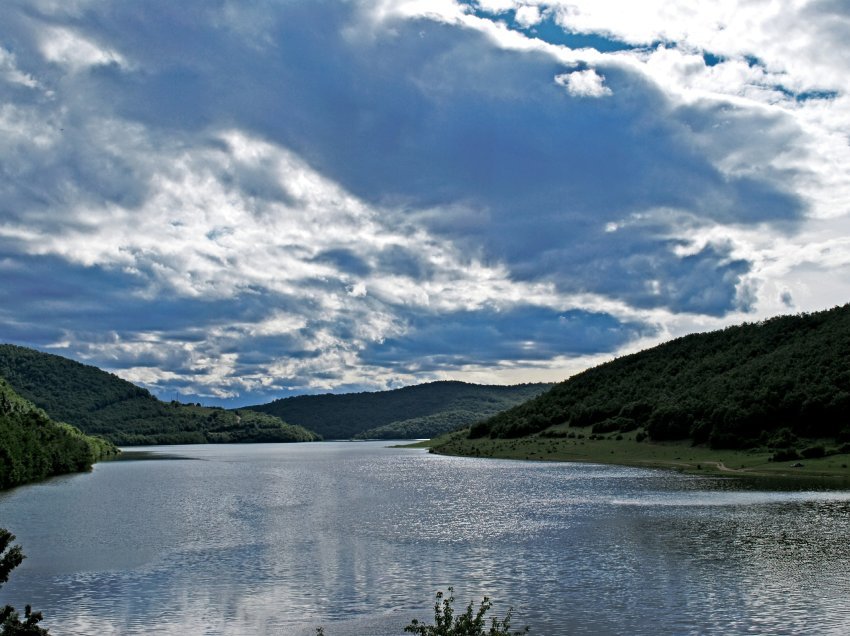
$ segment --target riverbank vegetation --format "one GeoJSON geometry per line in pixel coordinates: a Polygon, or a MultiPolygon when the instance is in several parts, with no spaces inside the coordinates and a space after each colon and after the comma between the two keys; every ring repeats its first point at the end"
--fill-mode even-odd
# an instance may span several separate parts
{"type": "Polygon", "coordinates": [[[850,479],[850,304],[821,312],[779,317],[709,333],[691,335],[594,367],[559,384],[534,399],[471,425],[468,429],[430,441],[432,452],[471,456],[596,462],[673,468],[700,473],[811,476],[850,479]]]}
{"type": "MultiPolygon", "coordinates": [[[[33,611],[28,604],[25,608],[24,621],[20,620],[19,613],[11,605],[6,605],[0,609],[0,636],[45,636],[49,633],[47,629],[42,628],[37,625],[42,619],[42,613],[33,611]]],[[[22,562],[25,557],[19,544],[12,546],[15,536],[4,528],[0,528],[0,587],[8,581],[11,572],[22,562]]]]}
{"type": "MultiPolygon", "coordinates": [[[[469,438],[467,430],[449,434],[422,444],[434,453],[474,457],[550,461],[582,462],[651,468],[661,468],[708,476],[792,478],[796,480],[814,479],[822,485],[841,487],[850,487],[850,454],[844,453],[828,454],[821,457],[775,460],[775,450],[765,447],[757,447],[746,449],[713,449],[706,445],[694,445],[688,441],[652,441],[639,431],[603,435],[592,433],[592,427],[568,427],[563,425],[548,429],[542,433],[516,438],[469,438]]],[[[829,444],[829,440],[807,440],[811,444],[829,444]]]]}
{"type": "Polygon", "coordinates": [[[119,453],[118,449],[110,442],[104,439],[86,435],[73,426],[52,420],[45,412],[18,395],[6,381],[0,378],[0,488],[7,488],[61,474],[89,470],[94,462],[119,453]]]}
{"type": "Polygon", "coordinates": [[[469,438],[513,439],[543,434],[554,427],[585,429],[598,436],[634,435],[656,441],[685,441],[715,449],[769,449],[777,461],[850,451],[850,304],[824,312],[780,317],[708,333],[690,335],[596,367],[574,376],[534,399],[469,427],[469,438]]]}
{"type": "Polygon", "coordinates": [[[105,371],[61,357],[14,345],[0,345],[0,373],[19,394],[45,411],[51,418],[71,424],[87,434],[100,436],[116,444],[125,445],[258,442],[297,442],[319,440],[320,436],[301,427],[285,423],[275,416],[244,410],[231,411],[192,404],[160,401],[146,390],[105,371]]]}

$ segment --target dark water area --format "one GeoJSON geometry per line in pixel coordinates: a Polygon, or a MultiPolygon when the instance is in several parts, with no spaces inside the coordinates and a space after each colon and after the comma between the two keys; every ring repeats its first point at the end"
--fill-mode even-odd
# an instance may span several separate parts
{"type": "Polygon", "coordinates": [[[322,624],[327,636],[400,634],[411,618],[431,619],[434,592],[453,584],[458,607],[490,595],[497,615],[514,606],[514,626],[530,625],[532,634],[850,634],[850,491],[767,489],[764,485],[660,471],[594,465],[441,457],[416,449],[388,448],[386,442],[136,448],[171,460],[132,459],[98,464],[91,473],[68,476],[0,493],[0,525],[14,532],[28,557],[0,592],[0,602],[42,610],[52,634],[311,634],[322,624]]]}

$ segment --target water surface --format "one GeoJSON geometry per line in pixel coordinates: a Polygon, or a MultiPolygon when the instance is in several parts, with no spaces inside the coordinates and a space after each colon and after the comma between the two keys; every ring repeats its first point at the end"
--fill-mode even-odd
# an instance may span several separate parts
{"type": "Polygon", "coordinates": [[[396,635],[412,617],[430,618],[434,592],[453,584],[459,605],[489,594],[498,614],[513,605],[516,626],[530,624],[533,634],[849,634],[850,492],[769,491],[731,480],[685,476],[670,472],[595,465],[442,457],[421,450],[388,448],[385,442],[315,444],[151,447],[147,450],[171,459],[99,463],[92,473],[66,476],[0,494],[0,524],[14,532],[29,557],[0,592],[0,602],[42,609],[53,634],[313,634],[320,624],[329,636],[361,634],[396,635]]]}

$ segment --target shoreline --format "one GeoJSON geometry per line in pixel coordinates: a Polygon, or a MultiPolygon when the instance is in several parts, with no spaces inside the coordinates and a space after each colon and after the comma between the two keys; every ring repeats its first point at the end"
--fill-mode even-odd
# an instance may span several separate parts
{"type": "Polygon", "coordinates": [[[538,437],[499,439],[484,438],[470,439],[456,433],[409,445],[408,448],[428,448],[431,453],[466,457],[589,463],[669,470],[692,475],[760,480],[771,479],[792,482],[812,482],[835,489],[850,489],[850,454],[840,454],[814,459],[804,459],[781,462],[769,461],[772,453],[766,450],[718,450],[700,446],[692,446],[688,443],[636,441],[633,435],[624,436],[619,440],[609,437],[595,440],[538,437]]]}

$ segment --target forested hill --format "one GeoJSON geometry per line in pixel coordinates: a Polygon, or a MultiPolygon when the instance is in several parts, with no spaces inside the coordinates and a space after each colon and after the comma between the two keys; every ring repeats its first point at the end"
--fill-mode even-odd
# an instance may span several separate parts
{"type": "Polygon", "coordinates": [[[552,385],[546,384],[529,384],[512,386],[478,385],[454,381],[441,381],[386,391],[289,397],[266,404],[246,407],[261,412],[272,414],[315,431],[327,439],[373,438],[390,439],[403,439],[431,437],[466,426],[480,419],[504,410],[540,394],[552,385]]]}
{"type": "Polygon", "coordinates": [[[87,434],[98,435],[121,445],[146,444],[243,442],[280,442],[311,441],[319,437],[302,427],[286,424],[276,417],[250,411],[231,411],[188,404],[166,403],[157,399],[146,390],[95,367],[82,364],[63,357],[44,353],[31,349],[7,344],[0,346],[0,377],[4,377],[16,392],[42,409],[54,419],[74,425],[87,434]]]}
{"type": "Polygon", "coordinates": [[[117,453],[119,449],[105,440],[87,436],[72,426],[52,421],[46,413],[18,395],[6,381],[0,378],[0,488],[6,488],[64,473],[88,470],[95,461],[117,453]]]}
{"type": "Polygon", "coordinates": [[[606,363],[568,379],[537,398],[470,427],[470,437],[519,437],[543,431],[552,425],[591,426],[594,433],[626,432],[641,427],[654,440],[690,439],[694,443],[707,443],[716,448],[743,448],[761,445],[791,445],[796,437],[830,438],[840,442],[850,441],[850,304],[823,312],[774,318],[763,322],[726,328],[721,331],[686,336],[656,347],[606,363]]]}

